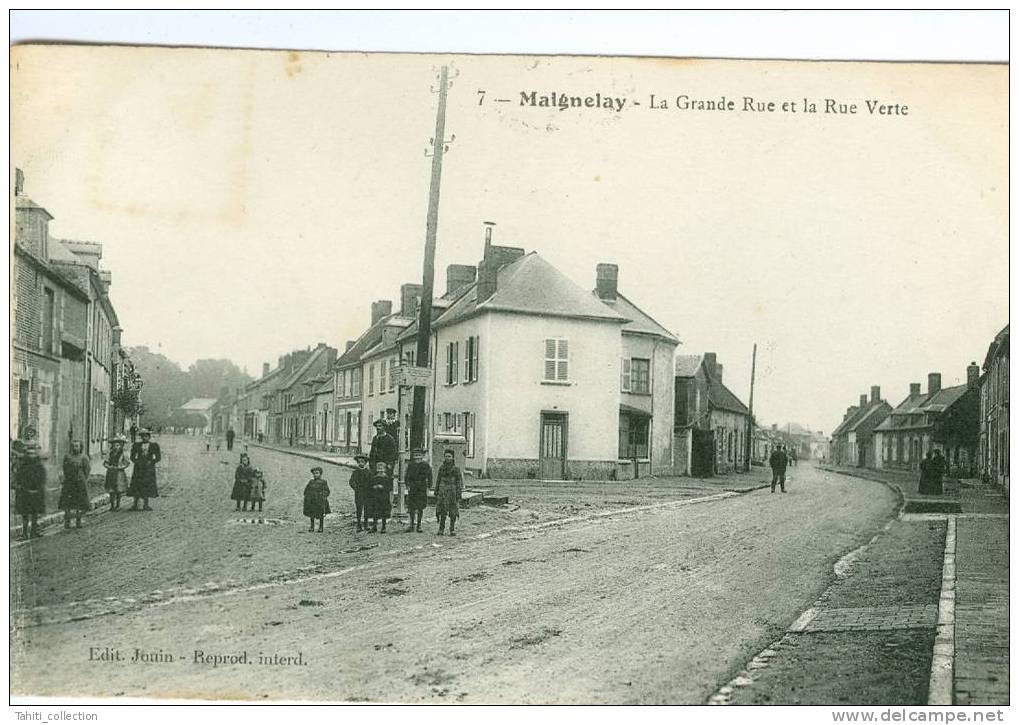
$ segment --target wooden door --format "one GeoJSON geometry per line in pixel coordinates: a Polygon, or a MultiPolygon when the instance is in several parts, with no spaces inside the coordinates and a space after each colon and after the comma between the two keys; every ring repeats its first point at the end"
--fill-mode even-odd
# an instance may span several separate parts
{"type": "Polygon", "coordinates": [[[539,459],[541,480],[563,480],[565,476],[565,470],[567,435],[566,416],[561,414],[542,413],[541,420],[540,454],[539,459]]]}

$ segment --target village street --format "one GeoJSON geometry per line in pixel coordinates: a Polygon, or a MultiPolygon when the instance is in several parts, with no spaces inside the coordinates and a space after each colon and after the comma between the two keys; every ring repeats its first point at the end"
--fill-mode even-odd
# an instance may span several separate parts
{"type": "MultiPolygon", "coordinates": [[[[675,495],[644,502],[640,510],[604,515],[642,502],[631,498],[557,510],[483,507],[464,510],[456,539],[437,536],[426,511],[426,533],[353,534],[347,469],[326,465],[333,510],[324,534],[308,533],[299,503],[310,460],[252,447],[251,455],[270,483],[264,523],[247,523],[228,498],[237,451],[206,454],[198,439],[161,436],[164,460],[154,512],[93,513],[82,530],[51,529],[43,538],[12,547],[12,694],[418,702],[703,703],[754,655],[782,634],[831,582],[834,561],[872,537],[894,513],[896,497],[881,484],[821,472],[806,464],[790,469],[788,494],[761,490],[720,498],[721,487],[674,478],[675,495]],[[148,662],[130,662],[137,648],[148,656],[148,662]],[[242,659],[234,665],[213,660],[212,655],[242,659]],[[105,661],[117,651],[122,661],[105,661]]],[[[662,490],[663,482],[637,481],[625,485],[662,490]]],[[[745,485],[761,483],[763,472],[744,475],[745,485]]],[[[498,481],[484,481],[486,488],[501,491],[498,481]]]]}

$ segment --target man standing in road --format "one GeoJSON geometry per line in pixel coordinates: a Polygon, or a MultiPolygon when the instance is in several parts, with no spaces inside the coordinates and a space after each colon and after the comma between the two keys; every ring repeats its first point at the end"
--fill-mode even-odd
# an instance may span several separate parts
{"type": "Polygon", "coordinates": [[[377,463],[383,461],[386,465],[388,474],[392,476],[398,453],[396,440],[387,432],[387,423],[381,418],[374,422],[376,434],[371,443],[369,455],[369,467],[374,473],[377,469],[377,463]]]}
{"type": "Polygon", "coordinates": [[[769,458],[769,464],[772,470],[773,475],[771,485],[771,492],[774,493],[776,484],[780,484],[782,493],[786,492],[785,485],[785,477],[788,460],[787,456],[782,445],[778,445],[769,458]]]}
{"type": "Polygon", "coordinates": [[[234,440],[236,435],[234,430],[231,425],[228,429],[225,434],[226,438],[227,450],[232,452],[234,440]]]}

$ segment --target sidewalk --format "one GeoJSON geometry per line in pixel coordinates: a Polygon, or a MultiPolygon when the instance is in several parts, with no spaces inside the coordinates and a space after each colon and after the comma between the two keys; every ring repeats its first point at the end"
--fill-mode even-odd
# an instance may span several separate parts
{"type": "MultiPolygon", "coordinates": [[[[1009,552],[1008,541],[1008,503],[1001,489],[984,484],[978,479],[953,480],[943,496],[922,496],[916,493],[916,476],[899,472],[827,467],[828,471],[886,483],[903,493],[905,507],[897,526],[945,521],[950,529],[944,557],[935,659],[946,669],[941,704],[978,705],[1007,705],[1009,701],[1008,599],[1009,552]],[[911,508],[923,509],[920,504],[952,503],[955,512],[937,513],[937,507],[930,506],[927,513],[910,513],[911,508]]],[[[934,704],[939,693],[932,691],[939,678],[936,671],[931,680],[930,703],[934,704]]]]}

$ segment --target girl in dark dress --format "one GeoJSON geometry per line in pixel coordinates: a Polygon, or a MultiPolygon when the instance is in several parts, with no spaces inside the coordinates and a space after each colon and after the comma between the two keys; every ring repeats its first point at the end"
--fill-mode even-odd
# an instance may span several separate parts
{"type": "Polygon", "coordinates": [[[372,521],[371,533],[378,533],[378,523],[381,518],[381,532],[386,533],[386,523],[391,514],[393,483],[392,477],[388,474],[388,465],[381,460],[376,463],[375,474],[372,479],[369,496],[369,508],[372,521]]]}
{"type": "Polygon", "coordinates": [[[417,449],[412,452],[412,462],[408,465],[405,476],[405,481],[408,487],[407,502],[408,511],[410,515],[410,524],[406,532],[422,532],[421,525],[423,514],[427,504],[428,489],[432,486],[433,476],[430,465],[423,460],[424,450],[417,449]]]}
{"type": "Polygon", "coordinates": [[[243,504],[243,510],[247,510],[250,491],[251,481],[253,470],[251,466],[249,457],[247,453],[242,453],[235,471],[235,479],[231,494],[231,499],[236,501],[236,506],[235,510],[242,510],[242,502],[243,504]]]}
{"type": "Polygon", "coordinates": [[[316,466],[311,469],[312,478],[308,483],[304,491],[303,514],[311,519],[309,531],[315,531],[315,520],[318,519],[318,531],[322,533],[324,524],[324,516],[330,512],[328,499],[330,491],[327,481],[322,478],[323,468],[316,466]]]}
{"type": "Polygon", "coordinates": [[[449,536],[455,536],[455,526],[459,511],[459,502],[461,497],[463,486],[462,474],[455,465],[453,451],[447,449],[444,453],[444,460],[436,475],[435,485],[436,512],[439,525],[438,534],[443,536],[447,517],[450,523],[449,536]]]}
{"type": "Polygon", "coordinates": [[[130,462],[124,450],[127,439],[122,436],[117,436],[111,440],[111,449],[103,464],[106,469],[105,488],[110,496],[111,512],[120,510],[121,495],[127,490],[127,481],[126,470],[130,462]]]}
{"type": "Polygon", "coordinates": [[[45,501],[46,472],[39,458],[40,449],[36,442],[25,443],[23,457],[18,466],[16,476],[16,488],[15,507],[16,513],[22,516],[24,538],[35,537],[39,536],[37,524],[38,515],[44,513],[45,501]],[[31,523],[31,534],[29,527],[31,523]]]}
{"type": "Polygon", "coordinates": [[[61,491],[58,505],[64,512],[64,528],[70,528],[71,511],[75,511],[75,528],[81,528],[82,514],[90,508],[87,484],[90,473],[90,461],[88,456],[83,453],[83,445],[81,441],[73,441],[71,451],[63,459],[63,474],[61,484],[61,491]]]}

